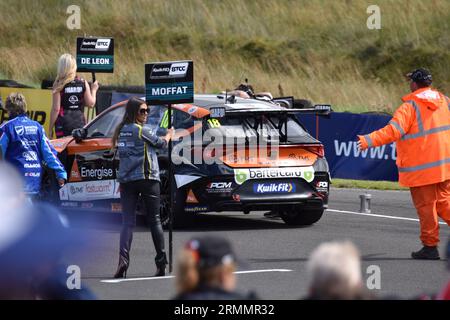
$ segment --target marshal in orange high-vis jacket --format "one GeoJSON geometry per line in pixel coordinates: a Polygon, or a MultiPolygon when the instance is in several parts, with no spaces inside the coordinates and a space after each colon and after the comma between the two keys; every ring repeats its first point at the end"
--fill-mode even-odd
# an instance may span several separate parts
{"type": "Polygon", "coordinates": [[[438,215],[450,226],[450,99],[430,86],[431,82],[431,74],[425,69],[418,69],[407,75],[411,81],[411,93],[402,98],[403,103],[395,112],[390,122],[381,129],[359,137],[358,145],[363,150],[369,147],[374,147],[395,142],[397,147],[397,158],[396,163],[398,167],[400,184],[410,188],[413,201],[419,215],[421,232],[420,238],[424,246],[420,251],[411,253],[414,259],[439,259],[439,253],[437,247],[439,240],[439,230],[438,215]]]}

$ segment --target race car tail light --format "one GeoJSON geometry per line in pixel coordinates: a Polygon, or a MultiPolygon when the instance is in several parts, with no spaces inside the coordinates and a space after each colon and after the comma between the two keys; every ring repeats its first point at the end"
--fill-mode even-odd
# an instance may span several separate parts
{"type": "Polygon", "coordinates": [[[323,145],[313,145],[309,146],[303,146],[304,149],[317,155],[320,157],[324,157],[324,149],[323,145]]]}

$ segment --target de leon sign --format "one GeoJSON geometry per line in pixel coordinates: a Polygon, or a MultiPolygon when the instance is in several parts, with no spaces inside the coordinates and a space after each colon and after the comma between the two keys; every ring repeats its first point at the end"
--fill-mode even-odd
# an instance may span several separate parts
{"type": "Polygon", "coordinates": [[[171,62],[151,63],[145,65],[146,102],[149,104],[157,105],[183,103],[192,103],[193,101],[194,86],[193,79],[193,61],[173,61],[171,62]]]}
{"type": "Polygon", "coordinates": [[[103,38],[83,38],[79,37],[77,40],[77,72],[82,72],[112,73],[114,69],[114,39],[102,37],[103,38]]]}

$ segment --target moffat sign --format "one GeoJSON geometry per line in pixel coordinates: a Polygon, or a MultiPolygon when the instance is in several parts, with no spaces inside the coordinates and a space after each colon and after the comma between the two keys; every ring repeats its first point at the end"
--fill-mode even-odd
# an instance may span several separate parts
{"type": "Polygon", "coordinates": [[[192,103],[193,101],[194,86],[193,77],[193,61],[172,61],[170,62],[164,62],[150,63],[145,65],[145,77],[146,99],[147,103],[155,105],[165,104],[188,103],[192,103]]]}

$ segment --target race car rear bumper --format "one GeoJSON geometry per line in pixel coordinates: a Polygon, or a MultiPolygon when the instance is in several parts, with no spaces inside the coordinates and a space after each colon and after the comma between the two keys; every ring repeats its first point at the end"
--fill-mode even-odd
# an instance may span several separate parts
{"type": "Polygon", "coordinates": [[[211,209],[211,211],[245,211],[243,212],[266,210],[284,210],[298,208],[300,207],[305,210],[311,209],[320,210],[325,209],[329,206],[320,198],[312,198],[299,201],[300,200],[279,201],[281,200],[262,200],[254,201],[237,202],[225,201],[216,203],[211,209]]]}

